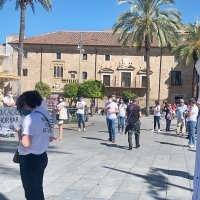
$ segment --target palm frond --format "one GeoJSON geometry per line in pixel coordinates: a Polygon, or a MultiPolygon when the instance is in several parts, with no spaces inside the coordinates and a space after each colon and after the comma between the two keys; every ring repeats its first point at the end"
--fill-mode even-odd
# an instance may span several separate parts
{"type": "Polygon", "coordinates": [[[1,11],[4,6],[4,4],[8,1],[6,0],[0,0],[0,9],[1,11]]]}

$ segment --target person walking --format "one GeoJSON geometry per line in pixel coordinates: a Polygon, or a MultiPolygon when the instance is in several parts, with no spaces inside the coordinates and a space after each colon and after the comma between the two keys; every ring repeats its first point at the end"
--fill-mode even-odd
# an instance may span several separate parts
{"type": "Polygon", "coordinates": [[[109,136],[109,137],[106,141],[106,142],[110,142],[115,143],[116,141],[116,133],[115,129],[116,117],[116,113],[118,113],[118,106],[115,102],[111,101],[113,100],[111,95],[108,96],[108,101],[105,105],[104,110],[106,114],[106,120],[108,128],[109,136]]]}
{"type": "Polygon", "coordinates": [[[60,136],[54,139],[58,140],[62,140],[63,134],[63,124],[64,120],[63,122],[64,119],[61,119],[60,114],[60,113],[62,109],[66,109],[66,104],[64,100],[64,97],[61,95],[59,95],[58,98],[58,102],[55,108],[53,108],[57,111],[56,118],[57,122],[58,120],[59,135],[60,136]]]}
{"type": "Polygon", "coordinates": [[[166,131],[169,132],[171,131],[170,128],[172,117],[172,109],[171,104],[168,104],[165,110],[166,110],[166,117],[165,115],[166,119],[166,131]]]}
{"type": "Polygon", "coordinates": [[[180,99],[180,105],[177,106],[177,124],[176,135],[179,135],[180,131],[181,128],[182,136],[184,136],[186,132],[185,117],[185,113],[187,109],[187,107],[184,103],[184,100],[182,99],[180,99]]]}
{"type": "Polygon", "coordinates": [[[77,110],[76,114],[77,114],[78,127],[78,131],[81,131],[81,121],[83,126],[83,131],[86,132],[85,123],[85,108],[86,104],[84,100],[83,101],[83,97],[79,97],[79,99],[76,104],[76,108],[77,110]]]}
{"type": "Polygon", "coordinates": [[[158,132],[160,132],[160,116],[161,118],[160,107],[159,102],[157,99],[155,102],[155,107],[153,108],[154,114],[154,129],[151,131],[156,131],[156,123],[158,126],[158,132]]]}
{"type": "MultiPolygon", "coordinates": [[[[7,91],[5,94],[5,96],[2,100],[4,108],[5,107],[15,107],[16,106],[15,102],[13,98],[12,92],[11,91],[7,91]]],[[[6,138],[8,138],[9,137],[7,133],[3,133],[3,137],[6,138]]],[[[10,133],[10,137],[15,137],[14,133],[10,133]]]]}
{"type": "Polygon", "coordinates": [[[20,174],[22,183],[25,193],[25,198],[28,200],[44,200],[43,185],[43,178],[45,169],[48,163],[48,159],[46,151],[49,146],[49,143],[53,141],[54,137],[53,129],[54,125],[52,116],[41,106],[41,98],[36,92],[32,91],[28,91],[20,95],[16,102],[17,108],[21,115],[25,116],[22,125],[21,129],[16,130],[18,133],[19,143],[18,148],[19,156],[19,160],[20,174]]]}
{"type": "Polygon", "coordinates": [[[134,97],[132,101],[132,104],[129,105],[126,110],[127,122],[126,130],[125,131],[125,135],[128,131],[128,136],[129,150],[132,150],[133,145],[132,141],[132,137],[133,133],[135,134],[135,138],[136,148],[139,148],[140,146],[139,140],[140,134],[140,119],[142,116],[141,109],[139,105],[138,104],[138,98],[136,97],[134,97]]]}
{"type": "Polygon", "coordinates": [[[190,107],[188,107],[186,115],[187,115],[187,121],[188,131],[189,141],[187,146],[190,148],[195,148],[196,146],[195,135],[195,131],[197,123],[198,109],[197,105],[196,104],[196,100],[193,98],[191,98],[190,101],[190,107]]]}
{"type": "Polygon", "coordinates": [[[94,111],[94,107],[95,105],[93,100],[89,101],[91,102],[90,105],[90,112],[92,118],[94,111]]]}
{"type": "Polygon", "coordinates": [[[161,110],[162,108],[162,114],[161,118],[162,120],[162,124],[165,124],[166,122],[166,113],[167,105],[167,101],[166,100],[164,101],[163,102],[161,110]]]}
{"type": "Polygon", "coordinates": [[[126,116],[126,108],[127,108],[126,104],[124,104],[123,100],[120,100],[118,107],[118,133],[119,133],[123,134],[124,130],[124,124],[126,116]],[[121,128],[121,132],[120,130],[121,128]]]}

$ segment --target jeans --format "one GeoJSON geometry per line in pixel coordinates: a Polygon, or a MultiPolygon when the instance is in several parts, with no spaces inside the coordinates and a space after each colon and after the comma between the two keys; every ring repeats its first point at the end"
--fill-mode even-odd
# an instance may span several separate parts
{"type": "Polygon", "coordinates": [[[158,129],[160,129],[160,116],[154,116],[154,131],[156,128],[156,122],[158,126],[158,129]]]}
{"type": "Polygon", "coordinates": [[[188,129],[189,139],[189,143],[187,144],[192,145],[196,145],[195,136],[195,131],[197,122],[193,121],[188,121],[188,129]]]}
{"type": "Polygon", "coordinates": [[[108,122],[109,137],[109,139],[110,141],[114,139],[115,139],[115,133],[116,135],[115,128],[116,118],[110,118],[112,119],[107,118],[108,122]]]}
{"type": "Polygon", "coordinates": [[[171,120],[167,119],[166,120],[166,131],[170,131],[171,120]]]}
{"type": "Polygon", "coordinates": [[[82,120],[83,128],[85,128],[85,116],[86,115],[77,113],[77,116],[78,126],[81,130],[81,122],[82,120]]]}
{"type": "Polygon", "coordinates": [[[27,200],[44,200],[43,187],[43,179],[44,171],[47,165],[48,161],[47,155],[45,151],[43,154],[39,155],[32,154],[24,155],[20,155],[20,173],[23,187],[25,192],[25,196],[27,200]]]}
{"type": "Polygon", "coordinates": [[[124,128],[125,116],[118,116],[118,132],[120,132],[120,127],[122,127],[122,134],[124,132],[124,128]]]}
{"type": "Polygon", "coordinates": [[[132,136],[134,132],[135,136],[135,141],[136,147],[140,146],[139,142],[140,132],[140,121],[138,121],[138,123],[130,128],[132,129],[128,131],[128,139],[129,147],[132,147],[133,145],[132,140],[132,136]]]}

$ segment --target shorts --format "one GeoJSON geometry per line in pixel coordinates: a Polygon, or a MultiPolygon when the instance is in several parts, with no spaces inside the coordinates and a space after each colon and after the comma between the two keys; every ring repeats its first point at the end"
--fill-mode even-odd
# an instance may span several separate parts
{"type": "Polygon", "coordinates": [[[59,114],[56,114],[56,120],[58,121],[58,125],[62,125],[63,124],[63,120],[59,119],[59,114]]]}

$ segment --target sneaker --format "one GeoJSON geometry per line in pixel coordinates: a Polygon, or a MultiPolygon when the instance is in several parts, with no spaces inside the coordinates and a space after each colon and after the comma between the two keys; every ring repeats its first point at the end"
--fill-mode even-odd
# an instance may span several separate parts
{"type": "Polygon", "coordinates": [[[86,132],[86,129],[84,127],[83,131],[86,132]]]}
{"type": "Polygon", "coordinates": [[[112,143],[116,143],[116,140],[114,139],[112,139],[112,143]]]}
{"type": "Polygon", "coordinates": [[[12,133],[11,132],[10,137],[15,137],[14,133],[12,133]]]}
{"type": "Polygon", "coordinates": [[[137,150],[140,146],[140,144],[136,146],[137,150]]]}
{"type": "Polygon", "coordinates": [[[3,135],[4,138],[8,138],[8,135],[6,134],[3,135]]]}
{"type": "Polygon", "coordinates": [[[119,130],[117,133],[117,134],[121,134],[119,130]]]}
{"type": "Polygon", "coordinates": [[[158,132],[160,132],[160,129],[158,129],[158,132]]]}
{"type": "Polygon", "coordinates": [[[132,146],[129,146],[129,150],[132,150],[132,146]]]}
{"type": "Polygon", "coordinates": [[[121,135],[123,135],[123,132],[120,132],[121,135]]]}
{"type": "Polygon", "coordinates": [[[104,141],[106,142],[110,142],[112,141],[108,138],[108,139],[104,141]]]}
{"type": "Polygon", "coordinates": [[[81,131],[80,127],[78,130],[79,131],[81,131]]]}
{"type": "Polygon", "coordinates": [[[154,132],[156,130],[153,129],[150,131],[154,132]]]}

